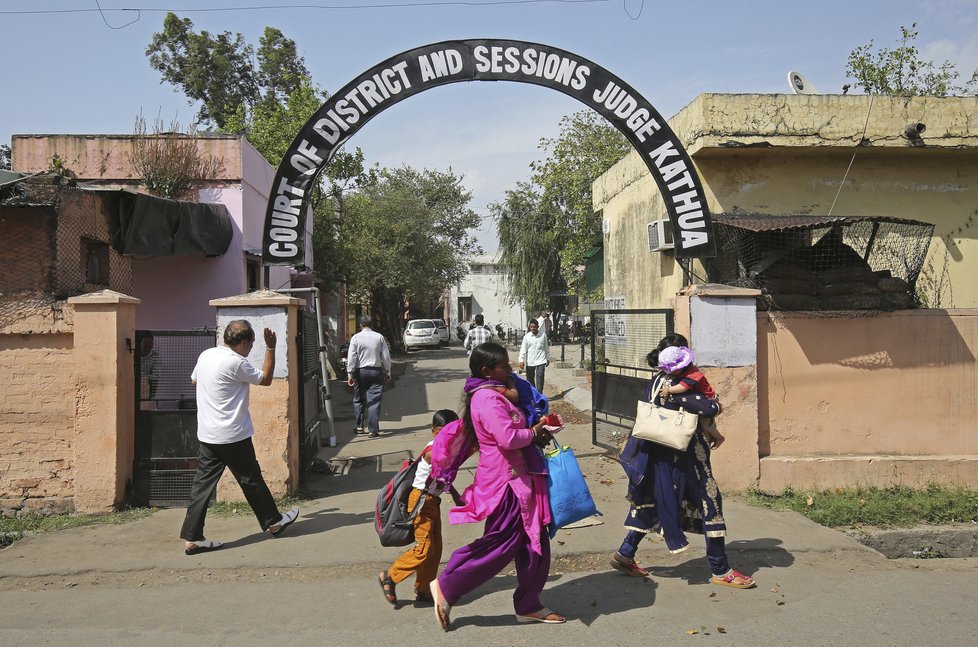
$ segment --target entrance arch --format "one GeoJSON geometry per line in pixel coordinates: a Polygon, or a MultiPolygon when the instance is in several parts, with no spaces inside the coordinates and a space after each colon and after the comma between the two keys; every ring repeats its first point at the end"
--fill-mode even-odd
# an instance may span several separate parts
{"type": "Polygon", "coordinates": [[[369,69],[330,97],[299,131],[277,169],[266,212],[263,243],[264,265],[304,265],[304,220],[312,187],[336,150],[372,118],[397,102],[429,89],[462,81],[512,81],[544,86],[574,97],[600,114],[625,135],[646,163],[663,197],[674,232],[675,251],[677,258],[710,258],[716,255],[711,219],[700,180],[685,149],[656,109],[630,86],[605,69],[575,54],[542,44],[510,40],[480,39],[434,43],[398,54],[369,69]]]}

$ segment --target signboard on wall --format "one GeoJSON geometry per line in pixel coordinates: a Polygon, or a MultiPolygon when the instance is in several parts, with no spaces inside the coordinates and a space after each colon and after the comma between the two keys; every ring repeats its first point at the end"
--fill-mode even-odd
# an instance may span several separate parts
{"type": "MultiPolygon", "coordinates": [[[[625,344],[627,340],[626,318],[609,312],[605,317],[605,344],[625,344]]],[[[616,296],[604,298],[604,309],[609,311],[616,310],[625,310],[625,296],[616,296]]]]}
{"type": "Polygon", "coordinates": [[[631,87],[605,69],[577,55],[550,46],[522,41],[486,39],[442,42],[413,49],[395,56],[368,70],[331,96],[300,130],[278,166],[266,212],[262,260],[265,265],[301,265],[305,262],[304,220],[313,186],[334,153],[369,120],[393,104],[431,88],[463,81],[510,81],[545,86],[573,97],[600,113],[630,141],[647,165],[658,186],[674,231],[675,251],[677,258],[708,258],[716,255],[712,223],[700,180],[685,149],[657,110],[631,87]]]}

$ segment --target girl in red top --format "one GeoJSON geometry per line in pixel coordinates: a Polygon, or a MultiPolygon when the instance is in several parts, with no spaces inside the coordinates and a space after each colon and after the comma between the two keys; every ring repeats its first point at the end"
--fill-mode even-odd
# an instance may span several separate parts
{"type": "MultiPolygon", "coordinates": [[[[659,397],[665,399],[672,395],[677,395],[690,392],[697,393],[710,400],[716,400],[716,393],[705,376],[696,365],[692,363],[693,355],[690,349],[684,346],[671,346],[662,350],[659,355],[658,367],[668,375],[670,379],[662,384],[659,397]]],[[[713,418],[704,418],[700,421],[712,449],[717,449],[724,439],[717,429],[713,418]]]]}

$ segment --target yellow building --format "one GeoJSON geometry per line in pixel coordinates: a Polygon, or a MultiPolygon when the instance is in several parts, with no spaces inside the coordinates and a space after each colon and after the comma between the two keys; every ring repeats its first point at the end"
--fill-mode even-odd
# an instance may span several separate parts
{"type": "MultiPolygon", "coordinates": [[[[712,213],[831,216],[885,216],[933,223],[936,227],[917,286],[917,294],[929,307],[978,308],[978,282],[974,278],[978,263],[978,221],[978,97],[873,97],[861,95],[702,94],[669,121],[699,171],[712,213]]],[[[684,275],[671,250],[650,251],[648,224],[666,218],[665,206],[650,173],[634,151],[593,183],[593,205],[604,220],[604,292],[622,308],[665,307],[684,285],[684,275]]],[[[692,263],[693,283],[706,282],[707,270],[700,261],[692,263]]]]}

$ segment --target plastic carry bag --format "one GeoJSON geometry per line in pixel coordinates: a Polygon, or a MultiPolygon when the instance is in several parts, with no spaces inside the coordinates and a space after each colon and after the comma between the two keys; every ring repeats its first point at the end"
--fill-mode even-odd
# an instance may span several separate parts
{"type": "Polygon", "coordinates": [[[553,445],[545,454],[548,470],[547,482],[552,521],[549,527],[550,538],[555,536],[558,529],[582,520],[593,515],[599,514],[573,451],[568,447],[560,446],[554,441],[553,445]]]}

